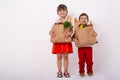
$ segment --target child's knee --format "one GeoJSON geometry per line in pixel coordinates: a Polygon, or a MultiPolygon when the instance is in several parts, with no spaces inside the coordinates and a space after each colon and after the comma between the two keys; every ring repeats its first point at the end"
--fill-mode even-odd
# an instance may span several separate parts
{"type": "Polygon", "coordinates": [[[68,60],[68,54],[64,54],[63,57],[64,55],[64,60],[68,60]]]}
{"type": "Polygon", "coordinates": [[[57,60],[61,60],[62,59],[62,55],[57,55],[57,60]]]}

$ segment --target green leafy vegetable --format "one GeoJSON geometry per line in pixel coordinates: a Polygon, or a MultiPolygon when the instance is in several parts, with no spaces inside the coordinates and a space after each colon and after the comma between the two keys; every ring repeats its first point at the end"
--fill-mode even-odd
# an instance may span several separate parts
{"type": "Polygon", "coordinates": [[[63,25],[64,27],[64,29],[72,27],[72,26],[71,22],[65,21],[63,25]]]}

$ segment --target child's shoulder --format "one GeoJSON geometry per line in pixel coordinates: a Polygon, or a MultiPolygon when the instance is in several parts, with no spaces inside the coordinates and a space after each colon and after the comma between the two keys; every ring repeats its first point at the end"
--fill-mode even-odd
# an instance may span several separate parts
{"type": "Polygon", "coordinates": [[[64,23],[62,22],[58,19],[56,20],[55,20],[53,25],[62,24],[64,23]]]}
{"type": "Polygon", "coordinates": [[[53,21],[53,25],[54,25],[60,22],[60,21],[61,20],[57,19],[53,21]]]}
{"type": "Polygon", "coordinates": [[[59,23],[60,21],[60,19],[57,19],[53,22],[55,23],[59,23]]]}

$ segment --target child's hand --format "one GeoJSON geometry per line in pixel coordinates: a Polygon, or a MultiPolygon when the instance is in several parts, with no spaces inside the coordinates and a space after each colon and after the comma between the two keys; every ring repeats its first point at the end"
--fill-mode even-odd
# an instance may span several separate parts
{"type": "Polygon", "coordinates": [[[56,36],[55,32],[51,32],[53,31],[49,32],[50,36],[52,37],[56,36]]]}
{"type": "Polygon", "coordinates": [[[76,44],[80,43],[79,42],[77,39],[73,39],[73,40],[75,43],[76,44]]]}
{"type": "Polygon", "coordinates": [[[67,31],[65,31],[65,37],[70,37],[71,36],[71,32],[67,31]]]}
{"type": "Polygon", "coordinates": [[[94,31],[91,33],[93,34],[91,35],[96,37],[97,35],[98,34],[94,31]]]}

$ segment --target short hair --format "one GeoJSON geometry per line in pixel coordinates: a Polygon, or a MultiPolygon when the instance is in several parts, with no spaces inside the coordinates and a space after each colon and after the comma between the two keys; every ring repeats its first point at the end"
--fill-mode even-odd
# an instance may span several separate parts
{"type": "Polygon", "coordinates": [[[81,16],[86,16],[89,21],[89,16],[85,13],[81,13],[79,17],[79,21],[81,16]]]}
{"type": "Polygon", "coordinates": [[[57,8],[57,12],[58,12],[62,10],[66,10],[68,13],[67,6],[64,4],[60,4],[57,8]]]}

